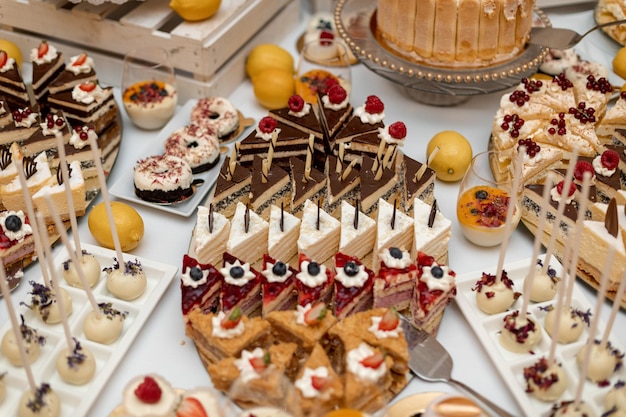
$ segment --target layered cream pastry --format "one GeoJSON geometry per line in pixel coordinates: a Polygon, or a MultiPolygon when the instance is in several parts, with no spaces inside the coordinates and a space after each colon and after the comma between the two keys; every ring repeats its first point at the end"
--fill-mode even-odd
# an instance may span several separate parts
{"type": "Polygon", "coordinates": [[[39,109],[37,106],[23,105],[25,106],[18,107],[12,111],[12,122],[4,125],[0,130],[0,144],[2,145],[11,146],[13,142],[24,140],[33,134],[36,130],[40,128],[40,120],[39,109]]]}
{"type": "Polygon", "coordinates": [[[199,262],[218,266],[222,264],[222,253],[226,250],[228,238],[230,234],[230,220],[222,214],[215,211],[212,205],[208,207],[200,205],[197,209],[197,216],[193,234],[191,249],[193,256],[197,258],[199,262]]]}
{"type": "Polygon", "coordinates": [[[339,252],[364,260],[373,251],[376,235],[376,221],[359,210],[358,206],[353,206],[345,200],[341,200],[341,216],[340,220],[341,224],[339,252]]]}
{"type": "MultiPolygon", "coordinates": [[[[31,196],[35,194],[45,186],[50,184],[53,180],[47,157],[45,153],[41,153],[34,158],[23,157],[26,180],[26,185],[31,196]]],[[[21,184],[20,179],[16,177],[7,185],[0,186],[0,198],[4,207],[9,210],[17,211],[21,210],[25,212],[26,206],[24,199],[24,191],[21,184]]],[[[13,152],[14,157],[19,150],[13,152]]]]}
{"type": "Polygon", "coordinates": [[[262,218],[243,203],[239,202],[234,215],[230,223],[230,230],[226,247],[227,252],[236,257],[244,260],[249,263],[253,264],[261,259],[264,253],[267,253],[268,243],[268,239],[269,223],[262,218]]]}
{"type": "Polygon", "coordinates": [[[263,298],[262,307],[262,314],[264,318],[271,312],[276,311],[292,310],[296,307],[297,299],[297,293],[295,283],[297,271],[288,264],[280,260],[265,254],[263,257],[263,268],[261,272],[262,278],[262,294],[263,298]]]}
{"type": "Polygon", "coordinates": [[[49,84],[64,70],[65,66],[62,54],[52,45],[46,41],[42,41],[37,47],[31,49],[30,54],[30,59],[33,67],[32,74],[32,87],[36,102],[39,101],[49,94],[48,88],[49,84]]]}
{"type": "Polygon", "coordinates": [[[436,200],[430,205],[416,197],[413,206],[413,218],[414,234],[412,254],[414,259],[418,252],[424,252],[435,258],[440,264],[448,264],[448,245],[451,235],[451,220],[446,218],[437,206],[436,200]]]}
{"type": "Polygon", "coordinates": [[[273,162],[269,167],[270,162],[266,159],[262,159],[255,155],[252,167],[250,189],[250,203],[251,209],[265,219],[268,219],[271,205],[283,206],[286,210],[290,211],[291,197],[292,193],[289,173],[273,162]]]}
{"type": "Polygon", "coordinates": [[[300,228],[301,220],[295,216],[287,212],[282,208],[272,205],[270,212],[269,226],[267,244],[267,254],[273,258],[282,260],[287,263],[297,265],[297,260],[293,259],[297,254],[297,243],[300,232],[300,228]]]}
{"type": "Polygon", "coordinates": [[[215,208],[215,211],[220,213],[229,218],[233,216],[238,202],[245,204],[249,204],[249,199],[251,179],[251,173],[249,169],[244,167],[236,161],[236,158],[226,157],[220,169],[213,191],[213,195],[212,202],[215,208]]]}
{"type": "Polygon", "coordinates": [[[418,198],[428,204],[432,204],[434,200],[435,172],[425,164],[419,162],[402,153],[400,165],[402,185],[403,208],[406,213],[410,213],[414,208],[413,204],[416,198],[418,198]]]}
{"type": "Polygon", "coordinates": [[[338,218],[338,213],[343,200],[353,205],[357,205],[357,201],[360,197],[360,189],[361,179],[359,174],[359,170],[353,163],[347,164],[338,157],[329,154],[326,159],[325,168],[325,173],[327,177],[327,192],[324,201],[324,210],[338,218]]]}
{"type": "Polygon", "coordinates": [[[303,255],[315,260],[320,264],[324,263],[332,258],[338,250],[341,232],[341,223],[310,200],[306,200],[304,208],[299,237],[297,243],[299,254],[303,255]]]}
{"type": "Polygon", "coordinates": [[[86,53],[83,52],[70,58],[69,62],[65,65],[65,69],[58,76],[52,80],[48,86],[48,90],[50,94],[54,94],[66,90],[72,89],[74,86],[83,82],[90,81],[95,82],[97,78],[94,68],[94,63],[93,58],[86,53]]]}
{"type": "Polygon", "coordinates": [[[393,163],[388,163],[388,158],[380,160],[363,155],[360,173],[360,190],[361,206],[364,213],[375,217],[379,201],[398,202],[398,209],[402,203],[401,194],[400,181],[398,178],[398,173],[393,163]]]}
{"type": "Polygon", "coordinates": [[[413,293],[416,285],[418,272],[417,267],[409,251],[401,249],[397,247],[391,246],[392,247],[382,249],[378,257],[380,263],[374,284],[374,308],[385,307],[394,308],[400,312],[410,306],[413,297],[413,293]]]}
{"type": "Polygon", "coordinates": [[[231,312],[238,308],[241,309],[242,314],[249,316],[258,315],[262,307],[261,278],[261,274],[248,263],[238,258],[227,252],[223,254],[223,267],[219,270],[223,277],[223,281],[220,294],[220,303],[219,310],[226,312],[231,312]]]}
{"type": "Polygon", "coordinates": [[[326,193],[327,183],[327,179],[325,174],[312,166],[312,154],[313,150],[311,149],[311,156],[307,157],[307,162],[297,157],[290,157],[289,162],[291,173],[291,188],[292,192],[291,205],[291,212],[298,217],[302,215],[304,205],[307,200],[317,201],[323,199],[326,193]]]}
{"type": "Polygon", "coordinates": [[[61,111],[56,113],[48,113],[42,120],[37,130],[27,138],[20,142],[20,147],[24,156],[34,156],[42,152],[46,152],[50,154],[56,153],[57,142],[59,137],[61,142],[65,144],[69,141],[71,133],[69,127],[61,111]]]}
{"type": "Polygon", "coordinates": [[[33,202],[37,211],[49,222],[53,221],[52,220],[51,206],[50,208],[45,197],[49,196],[52,200],[57,211],[62,220],[68,220],[72,211],[78,216],[84,215],[86,210],[86,192],[85,183],[80,166],[80,162],[73,162],[67,166],[69,181],[67,184],[63,181],[63,177],[61,167],[57,168],[56,181],[41,188],[39,191],[32,195],[33,202]],[[72,205],[70,206],[67,198],[66,189],[69,187],[71,193],[72,205]]]}
{"type": "Polygon", "coordinates": [[[4,95],[9,107],[14,109],[24,107],[30,105],[30,99],[21,71],[14,58],[9,57],[6,51],[0,51],[0,94],[4,95]]]}

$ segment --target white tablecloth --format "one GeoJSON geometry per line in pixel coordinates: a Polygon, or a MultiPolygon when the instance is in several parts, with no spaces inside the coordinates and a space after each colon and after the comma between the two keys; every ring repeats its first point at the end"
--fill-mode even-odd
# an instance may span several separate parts
{"type": "MultiPolygon", "coordinates": [[[[90,417],[105,417],[121,400],[122,389],[131,378],[146,373],[154,372],[163,375],[176,387],[187,388],[210,385],[209,376],[203,369],[192,342],[185,334],[180,311],[180,293],[176,278],[89,413],[90,417]]],[[[353,104],[362,103],[368,95],[376,94],[384,101],[387,121],[403,120],[407,125],[409,134],[404,151],[415,159],[424,161],[426,144],[435,133],[447,129],[458,130],[471,141],[475,153],[486,150],[493,117],[499,105],[500,93],[474,97],[458,107],[432,107],[410,100],[392,83],[376,75],[359,64],[353,68],[353,89],[351,100],[353,104]]],[[[446,311],[438,338],[450,352],[455,362],[453,376],[483,393],[518,416],[521,412],[490,359],[481,346],[456,304],[452,303],[446,311]]],[[[187,218],[143,206],[135,206],[145,221],[145,234],[141,245],[131,254],[179,266],[187,249],[195,221],[195,215],[187,218]]],[[[449,250],[451,267],[459,274],[482,269],[497,264],[499,248],[482,248],[472,245],[463,238],[456,221],[455,212],[458,183],[451,184],[437,181],[435,194],[441,210],[453,223],[449,250]]],[[[121,152],[109,179],[109,185],[129,174],[131,168],[157,134],[135,130],[124,114],[124,128],[121,152]]],[[[546,10],[555,26],[571,27],[583,30],[593,25],[593,18],[588,6],[575,6],[546,10]]],[[[586,38],[578,51],[586,58],[594,59],[610,67],[610,60],[619,47],[599,32],[586,38]]],[[[267,113],[255,100],[250,82],[245,82],[229,97],[245,116],[258,119],[267,113]]],[[[506,262],[531,257],[533,237],[523,226],[519,226],[509,242],[506,262]]],[[[429,383],[414,379],[400,397],[417,392],[436,391],[455,392],[453,387],[440,383],[429,383]]],[[[96,244],[89,232],[86,217],[79,220],[80,237],[84,243],[96,244]]],[[[289,38],[275,40],[295,54],[295,43],[301,32],[294,32],[289,38]]],[[[24,284],[12,294],[14,305],[26,298],[30,285],[24,284]]],[[[36,264],[27,269],[25,281],[39,278],[39,268],[36,264]]],[[[626,327],[626,315],[623,311],[618,314],[615,326],[622,329],[626,327]]],[[[0,324],[8,320],[5,300],[0,302],[0,324]]],[[[595,292],[580,284],[590,301],[595,300],[595,292]]],[[[626,346],[626,333],[620,332],[618,338],[621,345],[626,346]]],[[[612,75],[612,83],[622,84],[624,80],[612,75]]],[[[610,304],[604,305],[603,316],[607,316],[610,304]]]]}

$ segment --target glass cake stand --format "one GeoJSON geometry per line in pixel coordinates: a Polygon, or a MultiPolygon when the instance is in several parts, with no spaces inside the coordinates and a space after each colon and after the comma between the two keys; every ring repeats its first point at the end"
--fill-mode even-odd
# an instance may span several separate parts
{"type": "MultiPolygon", "coordinates": [[[[548,48],[535,45],[530,45],[520,54],[510,60],[491,66],[476,68],[449,68],[430,66],[412,61],[394,53],[381,44],[376,37],[376,1],[339,0],[334,11],[335,24],[339,34],[349,46],[357,58],[371,71],[399,85],[409,97],[419,102],[432,105],[445,106],[456,105],[466,101],[473,96],[491,93],[507,89],[519,83],[521,79],[535,73],[548,52],[548,48]]],[[[549,19],[541,10],[535,9],[535,25],[551,26],[549,19]]]]}

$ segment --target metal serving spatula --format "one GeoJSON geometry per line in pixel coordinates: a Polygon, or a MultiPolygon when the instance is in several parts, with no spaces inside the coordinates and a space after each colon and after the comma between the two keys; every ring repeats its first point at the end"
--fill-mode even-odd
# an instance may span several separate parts
{"type": "Polygon", "coordinates": [[[598,29],[609,26],[625,24],[626,20],[617,20],[614,21],[596,25],[584,33],[580,34],[572,29],[548,27],[533,27],[531,31],[529,43],[560,50],[572,48],[580,42],[585,36],[598,29]]]}
{"type": "Polygon", "coordinates": [[[429,333],[415,328],[405,317],[401,316],[401,324],[407,341],[410,359],[409,366],[412,372],[418,377],[423,380],[431,382],[445,382],[457,386],[475,399],[483,406],[493,411],[493,415],[503,417],[513,417],[513,415],[504,410],[465,384],[452,378],[451,374],[453,366],[453,361],[446,349],[432,336],[429,333]]]}

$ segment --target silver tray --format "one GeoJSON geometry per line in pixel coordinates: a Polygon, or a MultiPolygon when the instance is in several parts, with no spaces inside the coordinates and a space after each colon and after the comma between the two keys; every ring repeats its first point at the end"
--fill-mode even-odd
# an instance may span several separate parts
{"type": "MultiPolygon", "coordinates": [[[[339,0],[334,12],[335,24],[338,32],[364,66],[375,73],[399,85],[414,100],[428,104],[445,106],[459,104],[476,95],[482,95],[504,90],[518,84],[522,78],[530,76],[536,72],[548,52],[548,48],[530,44],[521,54],[510,60],[491,66],[476,68],[447,68],[430,66],[414,62],[394,53],[381,44],[376,37],[376,2],[366,2],[358,0],[339,0]]],[[[535,25],[551,26],[549,18],[539,9],[535,9],[535,25]]]]}

